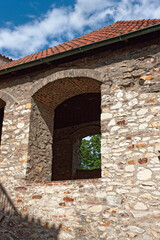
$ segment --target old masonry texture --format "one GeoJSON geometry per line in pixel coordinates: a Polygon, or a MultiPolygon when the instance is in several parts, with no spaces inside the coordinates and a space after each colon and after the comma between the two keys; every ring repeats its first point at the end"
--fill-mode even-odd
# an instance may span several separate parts
{"type": "MultiPolygon", "coordinates": [[[[160,239],[160,44],[160,35],[155,34],[131,43],[124,43],[123,46],[104,49],[95,53],[65,62],[56,64],[57,66],[33,75],[28,73],[18,78],[13,76],[11,80],[0,80],[0,94],[1,104],[4,109],[4,113],[1,142],[0,173],[0,201],[1,205],[0,222],[0,240],[9,239],[52,239],[69,240],[73,239],[82,240],[125,240],[129,239],[146,240],[160,239]],[[68,98],[85,93],[98,93],[101,92],[101,111],[100,122],[102,138],[101,143],[101,159],[102,165],[101,178],[57,181],[51,181],[52,150],[54,110],[57,106],[68,98]]],[[[90,129],[90,133],[99,127],[96,122],[90,129]]],[[[66,134],[64,128],[60,134],[66,134]]],[[[77,126],[76,133],[80,134],[77,126]]]]}

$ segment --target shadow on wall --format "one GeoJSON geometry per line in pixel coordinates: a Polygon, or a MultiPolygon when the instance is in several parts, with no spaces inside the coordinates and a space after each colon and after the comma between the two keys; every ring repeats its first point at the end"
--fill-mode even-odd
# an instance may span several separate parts
{"type": "Polygon", "coordinates": [[[40,221],[36,222],[35,223],[35,219],[29,220],[27,216],[24,218],[18,213],[16,209],[11,200],[7,194],[3,186],[0,183],[0,240],[32,240],[37,239],[58,240],[58,235],[60,231],[61,226],[60,225],[58,229],[54,226],[50,227],[52,228],[47,227],[47,222],[44,227],[40,221]]]}

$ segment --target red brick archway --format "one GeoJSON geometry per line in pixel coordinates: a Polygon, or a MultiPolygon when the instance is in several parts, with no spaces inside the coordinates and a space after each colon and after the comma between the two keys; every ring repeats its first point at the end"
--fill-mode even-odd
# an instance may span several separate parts
{"type": "MultiPolygon", "coordinates": [[[[51,170],[53,154],[52,150],[53,134],[55,130],[54,127],[54,119],[55,109],[68,99],[70,99],[79,95],[92,94],[101,94],[101,82],[87,77],[79,77],[71,78],[67,77],[59,80],[48,83],[40,89],[33,95],[32,100],[31,120],[30,125],[29,148],[29,157],[27,173],[27,178],[30,180],[42,181],[51,180],[51,170]]],[[[95,121],[100,122],[100,113],[98,113],[99,119],[95,121]]],[[[101,97],[99,97],[99,109],[100,107],[101,97]]],[[[67,138],[66,145],[69,139],[67,138]]],[[[88,123],[90,126],[90,119],[88,123]]]]}

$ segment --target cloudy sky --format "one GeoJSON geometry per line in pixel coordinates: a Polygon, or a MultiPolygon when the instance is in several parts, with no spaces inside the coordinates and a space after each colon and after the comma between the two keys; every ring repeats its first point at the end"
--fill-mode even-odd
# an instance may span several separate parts
{"type": "Polygon", "coordinates": [[[84,0],[5,0],[0,3],[0,54],[16,59],[30,54],[75,38],[84,34],[115,22],[121,20],[149,19],[160,18],[160,4],[159,0],[84,0]]]}

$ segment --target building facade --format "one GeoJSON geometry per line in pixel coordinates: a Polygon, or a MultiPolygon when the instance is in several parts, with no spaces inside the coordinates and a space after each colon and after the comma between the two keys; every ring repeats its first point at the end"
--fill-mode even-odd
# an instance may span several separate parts
{"type": "Polygon", "coordinates": [[[0,166],[1,202],[3,207],[0,220],[2,240],[7,236],[11,239],[84,239],[89,240],[98,239],[111,240],[140,239],[145,240],[160,239],[160,44],[160,20],[140,20],[138,21],[121,21],[53,48],[32,55],[25,58],[7,63],[1,62],[0,75],[0,107],[1,149],[0,166]],[[87,171],[80,169],[79,142],[83,137],[101,132],[101,170],[87,171]]]}

